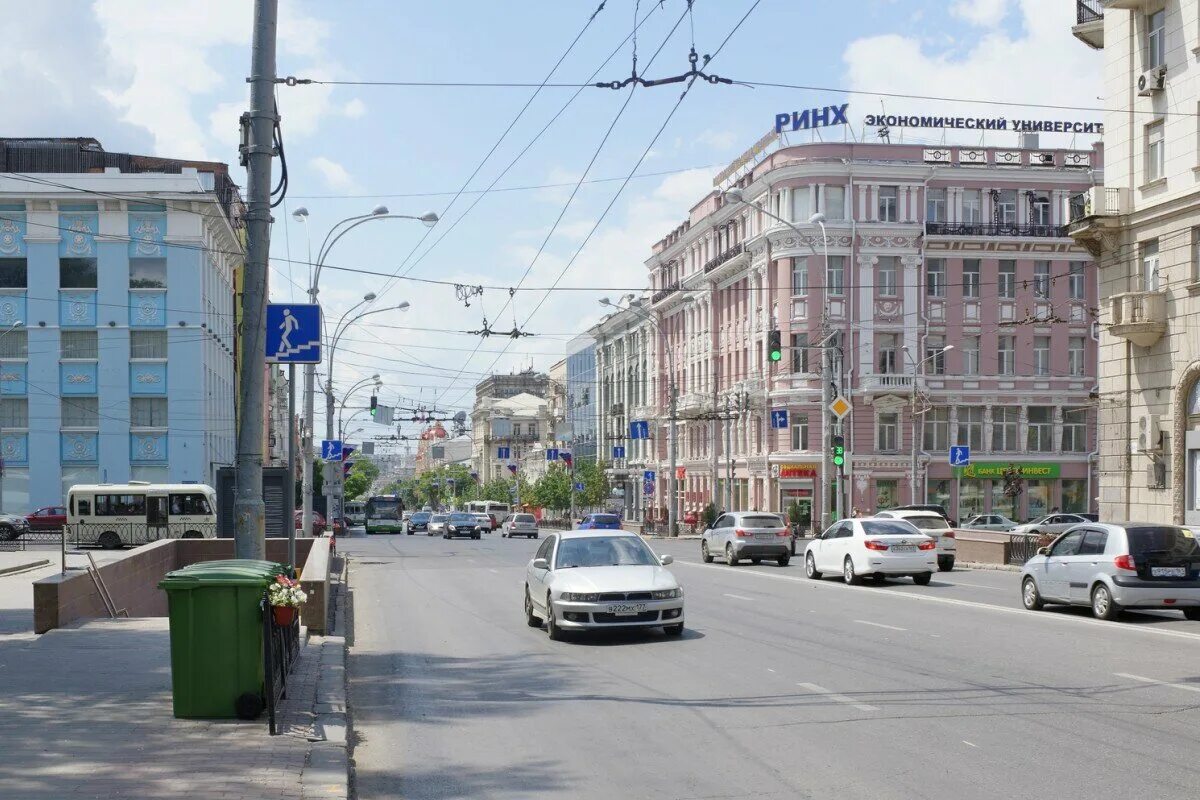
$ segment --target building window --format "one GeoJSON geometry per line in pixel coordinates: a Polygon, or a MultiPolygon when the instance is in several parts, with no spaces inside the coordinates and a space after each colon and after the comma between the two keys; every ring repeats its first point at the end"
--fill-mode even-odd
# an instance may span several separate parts
{"type": "Polygon", "coordinates": [[[807,415],[797,415],[793,417],[793,422],[791,428],[791,450],[806,451],[809,449],[809,427],[807,415]]]}
{"type": "Polygon", "coordinates": [[[168,425],[168,402],[166,397],[136,397],[130,399],[130,426],[137,428],[162,428],[168,425]]]}
{"type": "Polygon", "coordinates": [[[166,259],[147,259],[130,259],[129,265],[130,273],[130,288],[134,289],[145,288],[158,288],[163,289],[167,288],[166,279],[166,259]]]}
{"type": "Polygon", "coordinates": [[[1034,374],[1038,376],[1045,376],[1049,375],[1050,369],[1050,348],[1051,340],[1049,336],[1035,336],[1033,341],[1034,347],[1034,374]]]}
{"type": "Polygon", "coordinates": [[[983,451],[983,429],[984,407],[959,407],[958,412],[958,423],[957,444],[961,446],[967,446],[973,450],[978,451],[983,451]]]}
{"type": "Polygon", "coordinates": [[[807,259],[799,258],[793,260],[792,273],[792,292],[794,296],[807,296],[809,287],[807,259]]]}
{"type": "Polygon", "coordinates": [[[1085,354],[1085,341],[1084,337],[1069,337],[1068,360],[1068,371],[1070,376],[1080,377],[1085,374],[1084,364],[1085,354]]]}
{"type": "Polygon", "coordinates": [[[1165,10],[1161,9],[1146,16],[1146,66],[1146,70],[1165,65],[1165,10]]]}
{"type": "Polygon", "coordinates": [[[945,342],[943,336],[931,335],[926,337],[924,350],[925,372],[930,375],[944,375],[946,371],[945,364],[946,357],[945,352],[945,342]]]}
{"type": "Polygon", "coordinates": [[[28,398],[2,398],[0,402],[0,428],[7,430],[28,428],[28,398]]]}
{"type": "Polygon", "coordinates": [[[947,451],[949,447],[949,408],[930,408],[924,416],[924,425],[923,448],[928,451],[947,451]]]}
{"type": "Polygon", "coordinates": [[[23,329],[10,329],[0,337],[0,359],[6,360],[23,359],[28,359],[28,331],[23,329]]]}
{"type": "Polygon", "coordinates": [[[962,192],[962,221],[966,223],[980,223],[983,221],[982,210],[982,197],[981,190],[977,189],[967,189],[962,192]]]}
{"type": "Polygon", "coordinates": [[[799,222],[807,222],[811,215],[810,194],[810,186],[800,186],[792,188],[791,194],[792,208],[792,213],[791,220],[799,222]]]}
{"type": "Polygon", "coordinates": [[[893,333],[884,333],[878,335],[878,358],[877,362],[879,374],[896,374],[898,370],[898,335],[893,333]]]}
{"type": "Polygon", "coordinates": [[[931,258],[927,260],[926,271],[926,288],[927,296],[932,297],[945,297],[946,273],[945,260],[940,258],[931,258]]]}
{"type": "Polygon", "coordinates": [[[845,208],[845,187],[840,185],[825,185],[823,191],[823,206],[822,210],[828,221],[842,221],[846,219],[845,208]]]}
{"type": "Polygon", "coordinates": [[[1051,452],[1053,448],[1053,409],[1049,407],[1030,407],[1028,411],[1027,448],[1029,452],[1051,452]]]}
{"type": "Polygon", "coordinates": [[[130,359],[167,359],[167,330],[130,330],[130,359]]]}
{"type": "Polygon", "coordinates": [[[1050,294],[1050,261],[1036,261],[1034,264],[1034,277],[1033,288],[1035,295],[1040,298],[1049,298],[1050,294]]]}
{"type": "Polygon", "coordinates": [[[1158,291],[1160,286],[1160,264],[1158,239],[1142,243],[1141,248],[1142,276],[1143,290],[1149,292],[1158,291]]]}
{"type": "Polygon", "coordinates": [[[896,256],[880,256],[877,271],[877,289],[880,296],[897,296],[897,275],[896,256]]]}
{"type": "Polygon", "coordinates": [[[532,439],[536,439],[538,434],[537,431],[537,424],[532,422],[527,424],[527,432],[528,436],[532,439]]]}
{"type": "Polygon", "coordinates": [[[97,428],[99,419],[98,402],[98,397],[70,397],[61,399],[61,423],[63,428],[97,428]]]}
{"type": "Polygon", "coordinates": [[[23,258],[0,258],[0,289],[27,289],[27,260],[23,258]]]}
{"type": "Polygon", "coordinates": [[[797,373],[809,373],[808,333],[793,333],[791,339],[791,362],[792,372],[797,373]]]}
{"type": "Polygon", "coordinates": [[[59,260],[60,270],[60,289],[97,289],[97,263],[95,258],[63,258],[59,260]]]}
{"type": "Polygon", "coordinates": [[[1051,224],[1051,211],[1050,200],[1048,196],[1035,194],[1031,200],[1031,223],[1037,225],[1046,226],[1051,224]]]}
{"type": "Polygon", "coordinates": [[[997,374],[1002,375],[1015,375],[1015,336],[998,336],[998,351],[997,374]]]}
{"type": "Polygon", "coordinates": [[[891,186],[882,186],[878,187],[878,219],[882,222],[897,222],[898,200],[898,186],[891,186]]]}
{"type": "Polygon", "coordinates": [[[962,286],[964,298],[978,298],[980,287],[980,259],[964,259],[963,264],[963,279],[962,286]]]}
{"type": "Polygon", "coordinates": [[[877,414],[877,447],[880,452],[897,452],[899,448],[897,436],[898,430],[898,415],[894,413],[877,414]]]}
{"type": "Polygon", "coordinates": [[[826,280],[826,286],[827,294],[835,296],[840,296],[844,294],[844,256],[829,256],[826,280]]]}
{"type": "Polygon", "coordinates": [[[1062,446],[1062,452],[1087,452],[1087,444],[1086,426],[1087,421],[1087,408],[1063,409],[1062,446]]]}
{"type": "Polygon", "coordinates": [[[98,332],[94,330],[83,330],[77,331],[61,330],[60,335],[60,350],[62,359],[98,359],[98,332]]]}
{"type": "Polygon", "coordinates": [[[997,452],[1008,452],[1018,450],[1019,446],[1018,436],[1020,408],[1015,406],[995,406],[992,410],[993,417],[992,426],[992,451],[997,452]]]}
{"type": "Polygon", "coordinates": [[[947,220],[946,209],[946,188],[929,188],[926,192],[926,222],[943,222],[947,220]]]}
{"type": "Polygon", "coordinates": [[[1015,225],[1017,222],[1017,191],[1014,189],[999,190],[996,212],[996,221],[1003,225],[1015,225]]]}
{"type": "Polygon", "coordinates": [[[1080,263],[1074,263],[1069,266],[1068,277],[1069,295],[1071,300],[1083,300],[1085,297],[1085,282],[1084,265],[1080,263]]]}
{"type": "Polygon", "coordinates": [[[1062,500],[1061,509],[1063,513],[1086,513],[1088,509],[1088,500],[1086,496],[1087,481],[1078,479],[1070,480],[1065,478],[1061,481],[1062,489],[1062,500]]]}
{"type": "Polygon", "coordinates": [[[1144,164],[1145,182],[1149,183],[1164,177],[1165,173],[1165,161],[1164,128],[1162,120],[1145,126],[1145,143],[1144,164]]]}
{"type": "Polygon", "coordinates": [[[1013,260],[1001,260],[999,263],[998,280],[998,294],[1001,299],[1015,299],[1016,273],[1016,262],[1013,260]]]}
{"type": "Polygon", "coordinates": [[[964,375],[979,375],[980,371],[980,336],[966,336],[963,340],[963,371],[964,375]]]}

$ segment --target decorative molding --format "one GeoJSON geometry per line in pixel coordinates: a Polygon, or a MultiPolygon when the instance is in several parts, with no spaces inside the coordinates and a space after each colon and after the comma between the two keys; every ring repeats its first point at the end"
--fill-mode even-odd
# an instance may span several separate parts
{"type": "Polygon", "coordinates": [[[994,164],[997,166],[1009,166],[1018,167],[1023,165],[1022,150],[994,150],[994,164]]]}

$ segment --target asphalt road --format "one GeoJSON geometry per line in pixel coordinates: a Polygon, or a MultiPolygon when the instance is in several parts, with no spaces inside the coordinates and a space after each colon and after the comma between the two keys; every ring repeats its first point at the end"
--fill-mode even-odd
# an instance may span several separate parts
{"type": "Polygon", "coordinates": [[[900,581],[881,587],[807,581],[798,557],[790,567],[702,565],[696,542],[652,543],[678,559],[672,569],[685,587],[687,630],[679,640],[658,633],[605,634],[556,644],[524,623],[521,607],[523,569],[538,543],[491,536],[478,541],[398,536],[341,539],[338,546],[350,556],[351,623],[350,700],[356,735],[356,785],[359,798],[578,798],[582,799],[851,798],[998,798],[1195,797],[1200,785],[1200,623],[1150,613],[1107,624],[1076,611],[1027,612],[1019,607],[1016,574],[978,570],[940,574],[928,588],[900,581]]]}

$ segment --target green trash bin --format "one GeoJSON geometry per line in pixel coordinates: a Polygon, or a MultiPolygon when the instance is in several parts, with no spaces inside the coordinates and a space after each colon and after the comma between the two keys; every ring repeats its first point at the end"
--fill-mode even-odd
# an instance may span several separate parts
{"type": "Polygon", "coordinates": [[[182,718],[253,718],[260,714],[264,705],[263,629],[261,600],[266,587],[280,574],[286,574],[288,568],[275,562],[245,559],[202,562],[168,573],[158,585],[168,594],[174,716],[182,718]]]}

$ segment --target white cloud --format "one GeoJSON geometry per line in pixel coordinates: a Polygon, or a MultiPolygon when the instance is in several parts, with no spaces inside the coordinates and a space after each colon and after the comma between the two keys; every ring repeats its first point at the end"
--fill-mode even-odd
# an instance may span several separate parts
{"type": "Polygon", "coordinates": [[[324,156],[311,158],[308,165],[319,172],[329,187],[334,190],[349,193],[359,192],[359,184],[342,165],[324,156]]]}
{"type": "Polygon", "coordinates": [[[696,141],[701,144],[706,145],[716,150],[726,151],[743,140],[736,132],[729,130],[718,130],[706,129],[696,137],[696,141]]]}
{"type": "Polygon", "coordinates": [[[959,0],[949,9],[952,15],[965,20],[975,25],[989,27],[998,25],[1007,14],[1010,4],[1010,0],[959,0]]]}

